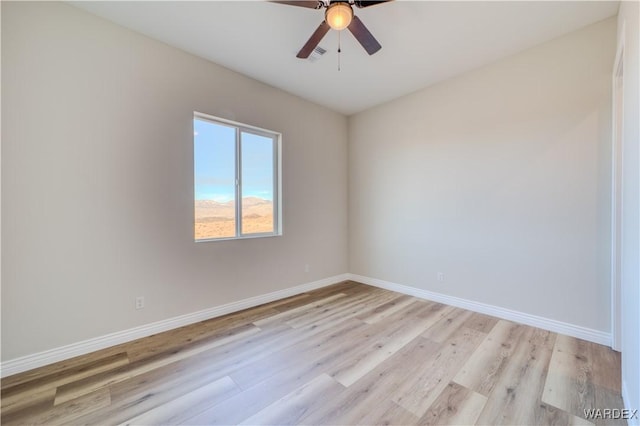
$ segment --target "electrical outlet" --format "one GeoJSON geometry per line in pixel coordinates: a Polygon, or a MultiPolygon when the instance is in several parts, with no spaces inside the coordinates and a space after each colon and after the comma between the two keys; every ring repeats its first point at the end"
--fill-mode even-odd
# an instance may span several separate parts
{"type": "Polygon", "coordinates": [[[444,273],[442,272],[438,272],[437,275],[437,281],[443,282],[444,280],[444,273]]]}
{"type": "Polygon", "coordinates": [[[304,267],[304,272],[307,273],[310,271],[310,266],[309,264],[305,264],[304,267]]]}
{"type": "Polygon", "coordinates": [[[140,296],[141,297],[136,297],[135,302],[135,309],[142,309],[146,306],[145,305],[144,297],[140,296]]]}

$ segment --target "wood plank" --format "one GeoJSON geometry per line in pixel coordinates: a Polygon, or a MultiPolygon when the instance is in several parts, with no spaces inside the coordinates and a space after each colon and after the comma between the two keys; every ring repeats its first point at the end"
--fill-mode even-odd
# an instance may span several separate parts
{"type": "MultiPolygon", "coordinates": [[[[421,424],[418,418],[412,413],[397,404],[391,400],[383,400],[381,403],[371,406],[367,413],[357,422],[353,424],[366,425],[408,425],[413,424],[417,425],[421,424]]],[[[338,423],[342,425],[347,423],[338,423]]]]}
{"type": "Polygon", "coordinates": [[[373,293],[359,295],[355,297],[337,301],[325,307],[321,310],[306,313],[286,321],[287,324],[294,328],[301,328],[321,324],[325,325],[331,323],[339,322],[344,319],[359,315],[364,311],[385,303],[396,296],[392,293],[384,291],[373,293]]]}
{"type": "Polygon", "coordinates": [[[409,305],[415,302],[415,298],[406,295],[398,296],[394,294],[395,297],[391,300],[379,306],[373,308],[364,313],[357,316],[357,318],[368,324],[374,324],[384,320],[389,316],[394,314],[404,309],[409,305]]]}
{"type": "Polygon", "coordinates": [[[336,359],[347,358],[352,354],[361,351],[361,343],[357,337],[365,334],[367,325],[358,320],[349,319],[332,328],[315,334],[302,334],[295,338],[295,344],[271,352],[268,356],[257,359],[248,365],[237,368],[229,373],[230,377],[243,389],[247,389],[265,380],[292,368],[292,366],[298,366],[305,369],[301,364],[324,363],[330,362],[334,364],[336,359]]]}
{"type": "MultiPolygon", "coordinates": [[[[330,318],[326,318],[318,324],[310,324],[303,328],[296,329],[297,335],[289,335],[288,340],[289,345],[283,345],[278,342],[269,348],[274,347],[279,349],[246,367],[240,368],[230,374],[233,379],[241,388],[245,389],[258,383],[293,365],[297,365],[302,359],[311,362],[315,359],[320,359],[313,353],[324,355],[322,359],[333,358],[340,353],[344,359],[349,354],[363,353],[367,350],[363,343],[367,339],[366,324],[352,319],[358,312],[350,310],[340,315],[330,318]]],[[[380,325],[379,329],[388,328],[388,325],[380,325]]]]}
{"type": "Polygon", "coordinates": [[[49,387],[47,388],[35,388],[28,391],[13,394],[2,398],[2,406],[0,410],[2,414],[3,419],[9,414],[20,410],[32,405],[44,405],[48,407],[53,406],[56,391],[55,387],[49,387]]]}
{"type": "Polygon", "coordinates": [[[31,416],[51,411],[54,407],[53,398],[49,399],[31,400],[20,401],[20,407],[9,412],[5,411],[1,412],[0,424],[27,424],[29,423],[23,419],[27,419],[31,416]]]}
{"type": "Polygon", "coordinates": [[[228,343],[245,337],[252,334],[258,333],[260,329],[250,324],[251,325],[241,327],[221,338],[197,343],[193,345],[187,346],[179,350],[175,350],[167,354],[163,353],[157,355],[155,358],[137,362],[116,370],[94,376],[58,387],[54,404],[56,405],[66,402],[104,387],[112,385],[178,361],[183,360],[201,353],[211,350],[228,343]]]}
{"type": "Polygon", "coordinates": [[[445,342],[441,346],[438,352],[428,360],[415,368],[413,375],[395,390],[392,400],[417,416],[421,418],[444,390],[456,373],[482,341],[485,335],[475,330],[460,328],[445,342]]]}
{"type": "Polygon", "coordinates": [[[444,305],[434,304],[414,303],[404,310],[389,317],[389,323],[394,325],[379,336],[374,342],[365,346],[366,350],[359,357],[348,359],[334,370],[329,370],[329,374],[345,386],[349,386],[373,369],[379,364],[391,356],[422,333],[430,326],[439,320],[444,305]]]}
{"type": "MultiPolygon", "coordinates": [[[[212,358],[205,356],[191,358],[175,362],[110,386],[111,392],[111,404],[107,407],[97,411],[89,416],[77,419],[79,423],[94,424],[120,424],[155,408],[179,398],[184,395],[224,378],[226,369],[215,362],[209,362],[212,358]]],[[[227,396],[231,396],[239,391],[229,391],[227,396]]]]}
{"type": "MultiPolygon", "coordinates": [[[[595,385],[595,404],[597,408],[606,409],[622,407],[625,405],[619,392],[613,391],[601,386],[595,385]]],[[[618,425],[622,426],[627,424],[627,420],[620,418],[606,419],[602,418],[602,419],[599,418],[592,421],[597,425],[618,425]]]]}
{"type": "Polygon", "coordinates": [[[317,300],[310,301],[307,303],[296,308],[284,311],[274,315],[255,321],[254,324],[259,327],[264,327],[277,322],[286,322],[306,313],[322,310],[325,306],[329,306],[332,301],[346,297],[346,294],[342,293],[339,293],[317,300]]]}
{"type": "MultiPolygon", "coordinates": [[[[47,410],[51,410],[54,405],[57,387],[80,380],[87,379],[119,369],[128,365],[129,361],[126,353],[119,353],[103,357],[95,355],[81,358],[87,363],[73,362],[68,370],[59,370],[49,373],[47,369],[41,370],[47,373],[40,377],[27,374],[28,380],[17,380],[15,385],[6,387],[2,391],[1,405],[2,423],[11,423],[15,419],[25,416],[30,419],[36,413],[43,413],[47,410]]],[[[53,413],[59,413],[58,409],[53,413]]],[[[55,418],[58,414],[52,414],[55,418]]]]}
{"type": "Polygon", "coordinates": [[[104,388],[90,393],[68,402],[50,408],[46,410],[30,410],[23,416],[18,419],[12,420],[3,420],[4,425],[22,424],[39,425],[64,425],[72,423],[79,417],[100,409],[110,404],[110,394],[108,389],[104,388]]]}
{"type": "MultiPolygon", "coordinates": [[[[129,379],[111,386],[112,392],[112,405],[91,416],[100,424],[117,424],[177,397],[181,394],[211,381],[215,380],[236,370],[244,371],[273,352],[286,345],[277,342],[286,341],[288,336],[284,330],[295,331],[284,325],[279,332],[274,328],[262,331],[257,335],[249,336],[247,340],[234,342],[211,352],[206,352],[129,379]]],[[[294,341],[305,341],[304,336],[296,336],[294,341]]],[[[340,343],[334,345],[336,350],[340,348],[340,343]]],[[[334,330],[327,335],[337,332],[334,330]]]]}
{"type": "Polygon", "coordinates": [[[485,333],[489,333],[498,322],[500,319],[479,313],[473,313],[469,319],[463,324],[463,326],[485,333]]]}
{"type": "MultiPolygon", "coordinates": [[[[543,394],[541,401],[584,419],[586,410],[616,407],[622,403],[618,393],[610,389],[620,387],[620,378],[619,369],[609,367],[619,365],[619,355],[608,348],[568,336],[559,335],[556,339],[543,394]]],[[[616,419],[596,419],[596,424],[604,421],[611,424],[615,423],[616,419]]]]}
{"type": "Polygon", "coordinates": [[[593,426],[595,424],[580,417],[575,416],[565,411],[542,402],[536,409],[535,418],[535,424],[553,426],[558,425],[593,426]]]}
{"type": "Polygon", "coordinates": [[[253,322],[275,314],[277,311],[265,305],[258,307],[179,328],[138,340],[132,343],[127,349],[130,361],[137,362],[156,357],[160,353],[164,353],[181,350],[185,346],[193,345],[203,341],[221,338],[226,336],[235,331],[253,327],[253,322]]]}
{"type": "Polygon", "coordinates": [[[562,409],[576,415],[584,415],[582,410],[595,408],[595,394],[594,385],[591,380],[591,369],[585,344],[577,339],[570,338],[563,336],[558,336],[556,340],[549,366],[543,394],[541,400],[545,403],[562,409]],[[581,347],[583,350],[577,349],[581,347]]]}
{"type": "Polygon", "coordinates": [[[15,401],[19,399],[30,399],[33,397],[37,398],[47,394],[53,389],[60,386],[120,368],[129,364],[129,360],[126,353],[119,353],[102,358],[100,357],[92,357],[88,363],[80,364],[65,370],[61,370],[51,374],[47,374],[41,377],[32,378],[27,381],[22,381],[18,384],[3,388],[1,394],[3,410],[11,405],[15,405],[15,401]]]}
{"type": "Polygon", "coordinates": [[[352,385],[346,388],[341,392],[326,397],[324,406],[310,413],[300,421],[303,424],[384,424],[380,421],[385,418],[394,420],[390,424],[417,424],[419,418],[390,400],[395,395],[394,391],[413,374],[416,366],[429,359],[439,350],[440,344],[418,337],[352,385]]]}
{"type": "Polygon", "coordinates": [[[325,287],[325,288],[314,291],[314,294],[318,294],[325,295],[332,293],[339,292],[346,294],[350,297],[363,293],[368,293],[373,289],[377,290],[381,290],[381,289],[357,282],[349,280],[330,287],[325,287]]]}
{"type": "Polygon", "coordinates": [[[367,324],[353,319],[340,326],[340,331],[332,330],[320,336],[321,340],[310,338],[308,342],[301,342],[297,345],[275,353],[251,365],[249,369],[242,368],[230,374],[231,378],[243,388],[243,392],[235,396],[189,420],[192,424],[234,424],[239,423],[330,369],[347,357],[362,350],[358,340],[353,338],[353,333],[361,333],[367,324]],[[239,381],[238,376],[243,382],[239,381]]]}
{"type": "Polygon", "coordinates": [[[594,384],[597,388],[603,388],[618,393],[622,385],[622,377],[620,368],[616,368],[621,364],[621,353],[614,350],[608,347],[590,342],[584,342],[588,345],[591,364],[592,379],[594,384]]]}
{"type": "Polygon", "coordinates": [[[290,368],[261,382],[189,419],[184,423],[191,424],[224,425],[237,424],[264,409],[286,395],[307,383],[322,372],[322,368],[315,364],[300,363],[299,368],[290,368]]]}
{"type": "Polygon", "coordinates": [[[149,336],[109,348],[97,352],[112,352],[115,348],[120,352],[126,352],[131,362],[140,361],[149,357],[154,357],[159,353],[178,349],[182,346],[196,343],[201,340],[215,338],[222,334],[239,327],[245,326],[264,317],[270,316],[277,312],[272,306],[279,306],[280,301],[270,302],[270,303],[232,313],[149,336]]]}
{"type": "Polygon", "coordinates": [[[248,425],[290,425],[299,424],[301,418],[310,412],[325,404],[324,400],[327,396],[341,391],[344,388],[332,378],[324,373],[278,400],[242,422],[241,424],[248,425]]]}
{"type": "Polygon", "coordinates": [[[461,327],[471,317],[472,312],[457,308],[448,307],[445,315],[423,333],[422,332],[422,337],[438,342],[444,342],[461,327]]]}
{"type": "Polygon", "coordinates": [[[156,407],[145,412],[120,424],[123,425],[148,425],[179,424],[239,392],[240,390],[232,380],[227,376],[224,377],[156,407]]]}
{"type": "MultiPolygon", "coordinates": [[[[71,374],[75,371],[85,369],[90,365],[96,363],[100,364],[111,357],[118,356],[127,352],[126,349],[122,349],[122,344],[94,352],[78,356],[58,362],[6,377],[2,378],[0,385],[3,393],[9,389],[25,383],[36,380],[40,381],[47,377],[59,377],[71,374]]],[[[136,341],[127,343],[132,344],[136,341]]]]}
{"type": "Polygon", "coordinates": [[[500,319],[494,327],[475,351],[454,377],[453,381],[483,395],[488,396],[505,369],[512,354],[526,329],[524,326],[500,319]]]}
{"type": "Polygon", "coordinates": [[[526,333],[518,343],[516,349],[490,395],[485,407],[478,420],[482,424],[534,424],[544,388],[548,365],[551,358],[556,335],[544,330],[527,327],[526,333]]]}
{"type": "MultiPolygon", "coordinates": [[[[340,293],[347,295],[349,297],[366,292],[370,291],[371,287],[352,281],[343,281],[343,282],[332,285],[315,290],[306,294],[312,295],[313,299],[317,300],[340,293]]],[[[281,307],[276,307],[276,310],[288,310],[298,307],[295,305],[285,305],[281,307]]]]}
{"type": "Polygon", "coordinates": [[[431,425],[458,425],[475,424],[487,400],[487,397],[466,388],[456,383],[450,382],[440,394],[420,420],[420,424],[431,425]]]}

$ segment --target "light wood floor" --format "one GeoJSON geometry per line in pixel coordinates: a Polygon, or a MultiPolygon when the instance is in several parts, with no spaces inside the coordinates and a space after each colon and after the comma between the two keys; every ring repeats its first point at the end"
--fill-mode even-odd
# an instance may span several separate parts
{"type": "Polygon", "coordinates": [[[3,379],[1,384],[2,424],[443,424],[588,424],[583,410],[593,408],[622,408],[620,393],[620,355],[604,346],[471,312],[351,282],[344,283],[139,340],[3,379]]]}

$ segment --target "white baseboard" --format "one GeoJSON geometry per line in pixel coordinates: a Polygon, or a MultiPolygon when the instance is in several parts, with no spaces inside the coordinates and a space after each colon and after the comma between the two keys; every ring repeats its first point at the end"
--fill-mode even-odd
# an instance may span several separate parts
{"type": "Polygon", "coordinates": [[[400,284],[354,274],[348,274],[350,280],[416,297],[449,305],[527,325],[589,341],[611,347],[612,337],[610,333],[600,331],[550,319],[512,310],[505,308],[473,301],[400,284]]]}
{"type": "MultiPolygon", "coordinates": [[[[624,408],[631,411],[636,410],[640,410],[640,405],[635,405],[630,401],[627,387],[626,382],[623,377],[622,384],[622,394],[623,404],[624,408]]],[[[637,414],[635,418],[627,419],[628,426],[640,426],[640,414],[637,414]]],[[[640,404],[639,400],[636,404],[640,404]]]]}
{"type": "Polygon", "coordinates": [[[610,333],[600,331],[482,303],[386,281],[354,274],[343,274],[324,279],[208,309],[168,319],[53,349],[7,361],[0,363],[0,377],[5,377],[22,372],[137,339],[180,327],[242,310],[327,286],[347,280],[351,280],[396,292],[461,308],[536,327],[605,345],[610,346],[612,337],[610,333]]]}
{"type": "Polygon", "coordinates": [[[176,317],[90,339],[84,341],[6,361],[0,364],[0,377],[5,377],[22,372],[116,345],[169,330],[195,323],[246,309],[341,282],[349,279],[349,274],[342,274],[270,293],[176,317]]]}

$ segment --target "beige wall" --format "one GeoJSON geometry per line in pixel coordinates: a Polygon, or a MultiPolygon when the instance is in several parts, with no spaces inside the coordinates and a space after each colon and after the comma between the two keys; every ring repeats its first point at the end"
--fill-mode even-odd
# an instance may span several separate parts
{"type": "Polygon", "coordinates": [[[60,3],[2,3],[2,360],[6,360],[282,289],[347,272],[347,120],[343,116],[60,3]],[[193,235],[192,112],[198,111],[278,131],[283,134],[284,237],[194,244],[193,235]],[[146,296],[146,309],[134,311],[134,297],[146,296]],[[304,273],[304,263],[310,264],[310,273],[304,273]]]}
{"type": "MultiPolygon", "coordinates": [[[[640,118],[640,106],[639,102],[640,90],[640,21],[640,3],[636,1],[623,1],[621,5],[618,18],[618,41],[624,40],[624,48],[623,109],[624,113],[623,126],[623,196],[622,281],[622,362],[623,390],[627,409],[638,409],[640,405],[640,118]]],[[[640,426],[640,421],[636,418],[628,423],[640,426]]]]}
{"type": "Polygon", "coordinates": [[[610,312],[609,261],[610,240],[610,86],[615,47],[616,19],[612,18],[498,62],[354,116],[349,119],[350,272],[493,305],[601,331],[609,332],[610,312]],[[446,274],[443,282],[436,281],[438,271],[446,274]]]}

